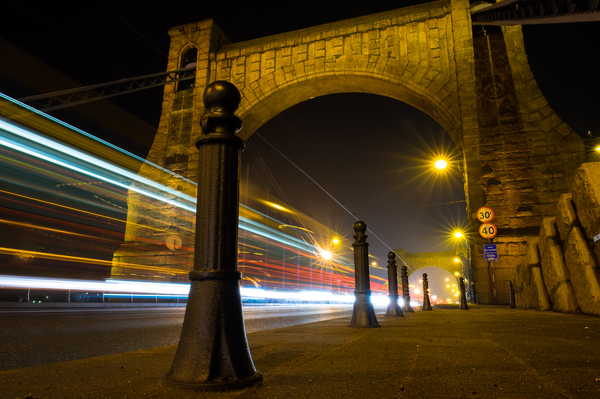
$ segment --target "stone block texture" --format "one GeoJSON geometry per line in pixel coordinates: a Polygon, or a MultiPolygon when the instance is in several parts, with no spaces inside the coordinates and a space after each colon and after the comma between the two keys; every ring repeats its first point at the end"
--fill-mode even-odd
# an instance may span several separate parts
{"type": "Polygon", "coordinates": [[[587,241],[580,227],[573,227],[565,243],[564,250],[565,262],[568,268],[572,285],[574,289],[578,305],[583,313],[600,316],[600,287],[598,279],[598,266],[595,257],[587,244],[587,241]]]}
{"type": "MultiPolygon", "coordinates": [[[[544,218],[541,225],[538,244],[541,268],[541,274],[538,280],[543,281],[552,310],[562,312],[581,312],[586,314],[600,316],[600,268],[598,262],[598,253],[600,247],[592,238],[599,233],[598,226],[600,191],[600,162],[583,164],[576,172],[572,190],[572,193],[562,195],[556,203],[557,214],[555,218],[544,218]]],[[[519,266],[516,280],[517,306],[524,308],[535,308],[542,309],[541,302],[535,307],[532,297],[540,292],[531,285],[527,286],[527,281],[533,281],[533,268],[529,269],[528,266],[536,262],[535,252],[531,249],[533,242],[528,242],[527,254],[523,263],[519,266]]]]}
{"type": "Polygon", "coordinates": [[[591,162],[583,165],[578,170],[575,177],[572,194],[573,202],[577,210],[577,214],[582,227],[588,239],[592,239],[600,233],[600,162],[591,162]]]}
{"type": "Polygon", "coordinates": [[[550,304],[543,279],[541,268],[541,262],[538,247],[539,237],[531,237],[527,239],[526,250],[523,262],[518,266],[514,284],[515,296],[515,303],[517,307],[527,309],[550,310],[550,304]]]}
{"type": "Polygon", "coordinates": [[[561,243],[557,237],[558,231],[555,227],[554,218],[545,218],[541,232],[550,233],[554,231],[556,235],[544,235],[540,234],[540,243],[541,267],[547,292],[554,311],[574,313],[578,310],[574,292],[571,286],[570,278],[568,270],[564,262],[561,243]],[[546,230],[544,226],[550,227],[546,230]]]}

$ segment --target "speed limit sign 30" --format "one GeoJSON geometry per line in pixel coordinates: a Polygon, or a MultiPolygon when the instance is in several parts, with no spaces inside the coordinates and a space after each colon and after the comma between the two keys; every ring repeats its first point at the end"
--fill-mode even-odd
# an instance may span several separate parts
{"type": "Polygon", "coordinates": [[[479,208],[477,212],[477,218],[480,222],[484,223],[489,222],[493,220],[495,215],[493,210],[490,207],[484,206],[480,208],[479,208]]]}

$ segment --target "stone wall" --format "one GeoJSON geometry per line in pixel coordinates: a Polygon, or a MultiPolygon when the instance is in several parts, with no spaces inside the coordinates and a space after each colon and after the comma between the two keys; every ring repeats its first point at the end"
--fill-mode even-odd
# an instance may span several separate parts
{"type": "Polygon", "coordinates": [[[573,313],[581,312],[587,314],[600,316],[600,268],[598,263],[600,247],[596,237],[600,234],[600,162],[584,163],[576,172],[571,193],[563,194],[558,201],[556,217],[544,218],[540,231],[539,237],[532,237],[527,241],[526,256],[517,269],[515,274],[515,303],[517,307],[573,313]]]}

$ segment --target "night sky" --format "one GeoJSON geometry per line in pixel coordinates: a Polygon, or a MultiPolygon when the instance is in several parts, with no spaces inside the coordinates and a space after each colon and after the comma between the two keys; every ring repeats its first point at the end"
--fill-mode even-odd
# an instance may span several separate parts
{"type": "MultiPolygon", "coordinates": [[[[452,228],[466,225],[467,221],[461,177],[459,172],[448,172],[445,178],[428,172],[430,159],[434,153],[449,153],[455,148],[449,136],[432,118],[406,104],[385,97],[363,94],[341,94],[316,98],[291,108],[269,121],[249,141],[243,156],[244,168],[249,167],[252,182],[262,187],[273,187],[255,168],[257,157],[262,158],[292,206],[322,222],[350,239],[353,233],[351,227],[356,218],[364,220],[372,231],[369,238],[371,254],[383,259],[390,248],[404,248],[409,252],[439,251],[452,249],[447,237],[452,228]]],[[[301,6],[281,5],[275,8],[248,2],[233,7],[227,2],[125,2],[92,0],[73,6],[60,6],[62,2],[24,3],[10,0],[3,3],[0,48],[0,91],[16,98],[164,71],[169,44],[168,31],[171,27],[210,18],[214,19],[233,42],[237,42],[344,19],[421,3],[426,1],[330,2],[303,1],[301,6]]],[[[531,66],[540,87],[555,111],[583,137],[588,131],[600,136],[600,75],[597,71],[600,58],[600,45],[597,39],[600,23],[589,23],[529,26],[524,27],[525,42],[531,66]]],[[[52,114],[141,156],[145,156],[151,144],[161,111],[162,89],[153,89],[52,114]]]]}

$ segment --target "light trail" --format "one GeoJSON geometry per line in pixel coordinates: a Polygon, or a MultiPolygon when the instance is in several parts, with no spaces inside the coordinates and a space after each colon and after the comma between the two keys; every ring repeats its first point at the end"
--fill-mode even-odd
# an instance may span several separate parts
{"type": "MultiPolygon", "coordinates": [[[[112,278],[105,281],[60,280],[66,284],[57,286],[56,279],[22,279],[20,285],[35,284],[28,289],[75,289],[108,292],[110,296],[122,293],[141,295],[181,295],[181,283],[170,283],[184,277],[193,267],[193,227],[195,220],[196,199],[187,193],[196,190],[196,183],[148,163],[140,174],[120,165],[132,166],[131,161],[109,152],[103,160],[104,150],[95,143],[91,148],[85,140],[91,138],[105,145],[101,140],[41,113],[35,113],[45,120],[29,120],[21,109],[20,117],[24,125],[14,125],[6,115],[6,104],[0,103],[0,182],[4,182],[0,194],[2,201],[0,223],[7,228],[0,235],[9,243],[0,247],[0,266],[18,267],[20,273],[35,272],[35,268],[64,267],[68,272],[90,265],[110,271],[112,278]],[[137,256],[117,258],[116,251],[129,242],[133,243],[137,256]],[[165,245],[164,236],[182,234],[176,253],[165,245]],[[127,216],[128,200],[136,195],[134,205],[144,218],[127,216]],[[121,276],[136,279],[161,279],[165,282],[147,283],[124,281],[121,276]],[[176,292],[161,291],[156,284],[175,284],[176,292]],[[47,120],[73,130],[65,132],[53,125],[45,126],[47,120]],[[159,252],[161,265],[151,265],[155,258],[149,258],[159,252]],[[10,236],[13,229],[19,231],[18,240],[10,236]],[[159,182],[167,181],[178,189],[173,189],[159,182]],[[153,172],[168,172],[168,179],[153,172]],[[158,181],[143,177],[157,175],[158,181]],[[60,137],[61,144],[48,137],[60,137]],[[36,133],[34,126],[47,135],[36,133]],[[48,266],[42,260],[54,262],[48,266]],[[75,137],[73,132],[86,135],[75,137]]],[[[318,245],[329,241],[331,231],[290,225],[240,204],[238,269],[243,273],[241,291],[244,298],[308,301],[318,298],[345,302],[354,297],[354,267],[338,249],[318,245]],[[331,259],[325,259],[325,252],[331,252],[331,259]]],[[[384,279],[371,275],[374,298],[387,291],[384,279]]],[[[0,286],[8,288],[9,276],[0,276],[0,286]]]]}
{"type": "MultiPolygon", "coordinates": [[[[185,284],[107,280],[103,282],[45,278],[37,278],[19,277],[0,275],[0,288],[14,288],[48,290],[60,290],[102,292],[108,297],[123,297],[124,293],[126,298],[132,294],[137,297],[153,297],[157,295],[163,297],[174,297],[187,298],[191,284],[185,284]]],[[[330,302],[353,303],[355,299],[353,295],[337,295],[327,291],[310,290],[306,291],[272,291],[261,289],[240,287],[240,293],[243,299],[276,299],[288,301],[313,302],[330,302]]],[[[374,295],[371,300],[375,304],[385,304],[389,303],[389,298],[382,295],[374,295]]]]}

